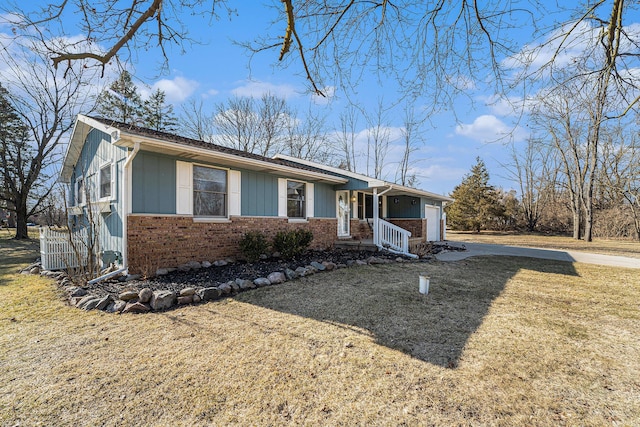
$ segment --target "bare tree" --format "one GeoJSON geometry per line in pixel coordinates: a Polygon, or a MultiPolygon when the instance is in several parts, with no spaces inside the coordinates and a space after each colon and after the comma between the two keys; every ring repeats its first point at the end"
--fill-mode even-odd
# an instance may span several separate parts
{"type": "Polygon", "coordinates": [[[284,99],[270,94],[265,94],[258,100],[251,97],[235,97],[216,106],[216,113],[213,120],[213,125],[216,131],[216,138],[224,145],[243,151],[269,156],[278,152],[284,143],[285,136],[290,122],[292,113],[284,99]]]}
{"type": "Polygon", "coordinates": [[[633,132],[625,132],[623,128],[618,128],[617,137],[609,139],[603,147],[603,170],[602,177],[603,183],[615,196],[614,203],[626,203],[633,221],[635,238],[640,241],[640,145],[637,134],[633,132]]]}
{"type": "Polygon", "coordinates": [[[385,159],[388,152],[390,139],[390,130],[387,121],[386,112],[382,100],[379,100],[376,110],[371,115],[366,115],[366,119],[369,127],[367,131],[367,162],[366,166],[367,174],[379,179],[381,179],[383,174],[383,170],[385,166],[385,159]],[[372,171],[369,170],[371,165],[372,171]]]}
{"type": "Polygon", "coordinates": [[[357,164],[356,159],[357,155],[356,146],[356,142],[358,121],[358,111],[353,105],[349,105],[346,109],[341,112],[339,117],[340,127],[335,136],[336,143],[337,148],[342,154],[340,162],[341,166],[348,171],[357,172],[357,164]]]}
{"type": "Polygon", "coordinates": [[[309,110],[304,120],[297,118],[297,113],[293,113],[290,119],[282,149],[284,153],[294,157],[327,164],[332,162],[334,155],[326,131],[326,125],[324,117],[318,116],[309,110]]]}
{"type": "Polygon", "coordinates": [[[511,178],[518,186],[520,193],[520,202],[527,230],[535,231],[542,215],[554,193],[554,187],[556,183],[557,166],[551,148],[531,138],[526,141],[526,147],[518,149],[515,145],[512,145],[511,163],[503,166],[507,169],[511,178]]]}
{"type": "Polygon", "coordinates": [[[53,179],[56,174],[54,165],[58,164],[63,153],[62,145],[66,140],[68,131],[72,128],[77,113],[82,110],[86,113],[91,108],[94,98],[87,88],[86,69],[79,64],[71,69],[66,79],[50,63],[37,44],[26,46],[14,44],[7,48],[0,50],[0,58],[7,66],[0,77],[7,85],[8,90],[7,99],[18,116],[25,129],[22,137],[2,147],[3,181],[7,190],[6,195],[8,204],[15,210],[17,223],[15,239],[28,239],[26,222],[29,217],[40,212],[43,208],[43,203],[51,192],[53,179]]]}
{"type": "Polygon", "coordinates": [[[415,174],[410,175],[411,156],[423,142],[423,136],[420,130],[421,121],[417,118],[413,106],[407,104],[404,109],[404,118],[402,131],[403,147],[403,152],[396,174],[396,181],[405,186],[412,186],[416,179],[415,174]]]}
{"type": "Polygon", "coordinates": [[[208,115],[204,110],[204,104],[201,99],[197,100],[192,98],[181,106],[182,112],[179,118],[179,130],[184,136],[206,142],[212,142],[212,138],[215,133],[214,119],[212,115],[208,115]]]}
{"type": "Polygon", "coordinates": [[[225,103],[221,103],[216,106],[214,120],[214,126],[216,130],[216,136],[221,144],[243,151],[254,153],[259,145],[260,129],[259,116],[254,109],[254,99],[249,97],[236,97],[230,99],[225,103]]]}

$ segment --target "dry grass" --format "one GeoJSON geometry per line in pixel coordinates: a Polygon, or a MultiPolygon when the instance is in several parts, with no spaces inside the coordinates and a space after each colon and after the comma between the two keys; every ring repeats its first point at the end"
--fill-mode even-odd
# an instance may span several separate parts
{"type": "Polygon", "coordinates": [[[617,240],[595,239],[591,242],[586,242],[582,240],[577,240],[570,237],[537,234],[533,233],[521,233],[501,232],[483,231],[480,233],[453,231],[447,231],[447,239],[451,241],[485,243],[553,249],[566,250],[571,250],[621,256],[625,256],[635,258],[640,258],[640,242],[628,240],[617,240]]]}
{"type": "Polygon", "coordinates": [[[640,313],[637,271],[518,258],[486,257],[453,263],[366,266],[313,276],[298,281],[244,293],[237,297],[160,314],[118,316],[72,309],[59,299],[55,289],[46,279],[3,272],[0,294],[0,425],[302,425],[634,425],[640,420],[640,313]],[[425,271],[431,276],[431,293],[426,297],[419,294],[417,275],[425,271]]]}

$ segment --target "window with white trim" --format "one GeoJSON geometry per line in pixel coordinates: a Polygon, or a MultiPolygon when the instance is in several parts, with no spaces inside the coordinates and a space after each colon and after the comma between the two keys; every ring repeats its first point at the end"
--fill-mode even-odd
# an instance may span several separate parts
{"type": "Polygon", "coordinates": [[[303,182],[287,180],[287,216],[290,218],[306,218],[306,213],[305,205],[306,197],[306,184],[303,182]]]}
{"type": "Polygon", "coordinates": [[[104,165],[100,168],[99,175],[99,199],[111,199],[113,192],[113,169],[112,162],[104,165]]]}
{"type": "Polygon", "coordinates": [[[193,215],[198,216],[227,217],[227,170],[195,165],[193,165],[193,215]]]}
{"type": "Polygon", "coordinates": [[[85,194],[84,181],[83,176],[79,176],[76,180],[75,193],[75,205],[78,206],[83,204],[84,202],[84,192],[85,194]]]}

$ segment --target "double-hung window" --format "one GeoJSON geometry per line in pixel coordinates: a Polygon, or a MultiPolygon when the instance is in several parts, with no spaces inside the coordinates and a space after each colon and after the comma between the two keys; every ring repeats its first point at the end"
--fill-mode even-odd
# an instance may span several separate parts
{"type": "Polygon", "coordinates": [[[287,216],[290,218],[306,218],[305,206],[306,186],[304,182],[293,181],[289,180],[287,183],[287,216]]]}
{"type": "Polygon", "coordinates": [[[113,179],[112,164],[108,163],[100,168],[99,175],[99,199],[111,199],[113,192],[113,179]]]}
{"type": "Polygon", "coordinates": [[[222,169],[213,168],[196,165],[193,165],[193,214],[196,216],[227,217],[227,171],[222,169]]]}
{"type": "Polygon", "coordinates": [[[75,205],[78,206],[82,205],[84,202],[84,192],[85,194],[84,180],[83,176],[79,176],[76,180],[75,197],[75,205]]]}

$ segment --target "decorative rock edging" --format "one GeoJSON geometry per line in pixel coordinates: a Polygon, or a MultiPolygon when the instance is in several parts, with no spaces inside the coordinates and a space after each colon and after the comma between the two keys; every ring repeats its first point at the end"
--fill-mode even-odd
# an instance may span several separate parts
{"type": "MultiPolygon", "coordinates": [[[[362,265],[378,265],[396,262],[401,263],[407,262],[411,260],[399,256],[394,260],[373,256],[365,260],[350,260],[345,264],[338,264],[328,261],[319,262],[314,260],[304,267],[299,267],[294,270],[287,268],[283,271],[276,271],[271,273],[266,277],[259,277],[252,280],[237,278],[217,286],[205,287],[188,287],[176,292],[168,290],[152,290],[148,288],[143,288],[138,291],[128,290],[123,291],[115,297],[109,294],[105,296],[91,295],[87,290],[73,284],[72,280],[65,272],[41,270],[39,261],[19,271],[23,274],[38,274],[54,279],[62,289],[66,291],[71,305],[84,310],[100,310],[109,313],[144,313],[154,311],[162,311],[183,305],[202,303],[234,295],[248,290],[282,283],[322,272],[362,265]]],[[[176,270],[187,271],[226,265],[235,261],[229,260],[220,260],[212,263],[192,261],[176,268],[162,268],[157,270],[157,275],[167,274],[176,270]]],[[[137,280],[138,275],[122,275],[117,281],[137,280]]]]}

